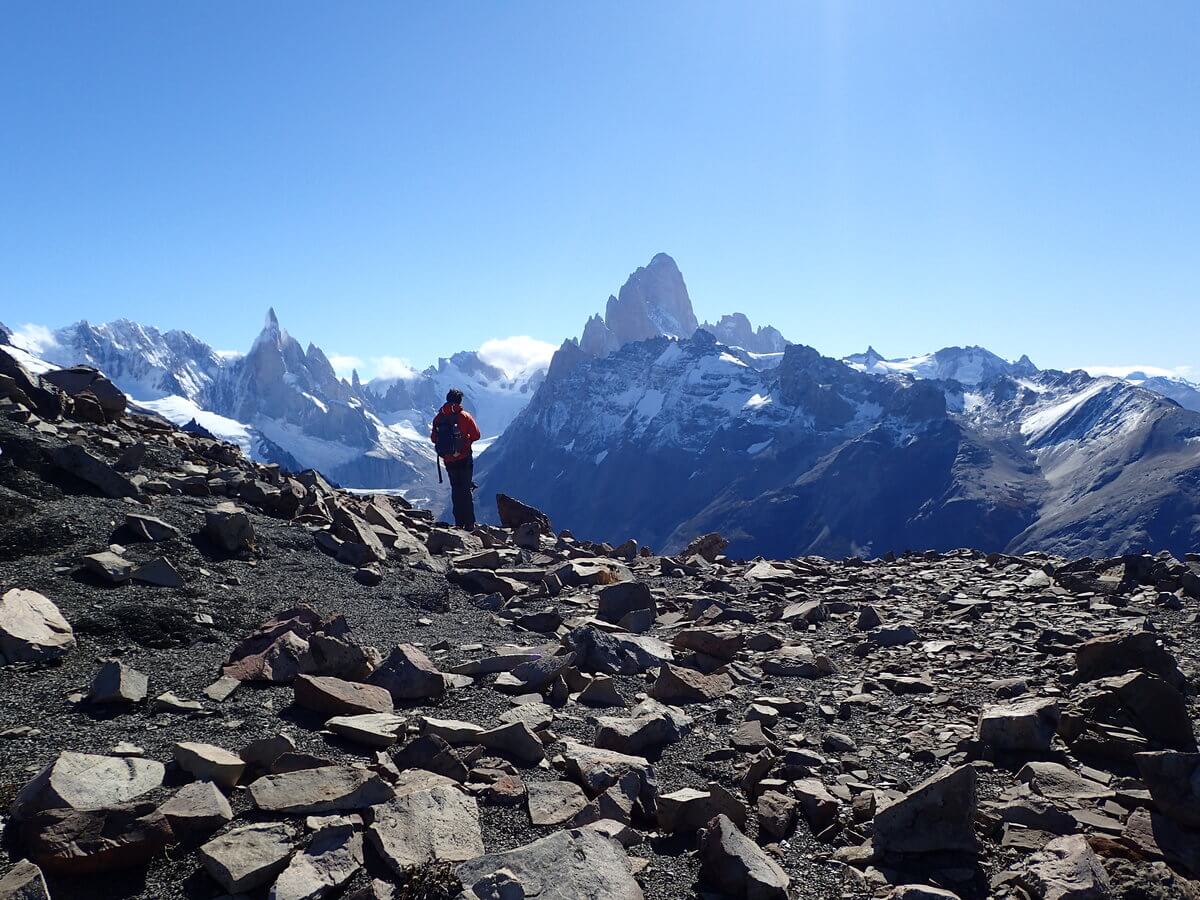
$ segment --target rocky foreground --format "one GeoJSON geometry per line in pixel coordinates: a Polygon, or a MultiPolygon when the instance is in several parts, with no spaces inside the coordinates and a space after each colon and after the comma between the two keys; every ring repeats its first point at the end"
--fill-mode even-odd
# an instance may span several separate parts
{"type": "Polygon", "coordinates": [[[77,369],[36,378],[0,354],[0,789],[5,841],[0,852],[0,898],[456,898],[897,897],[1162,898],[1200,895],[1200,762],[1194,732],[1200,556],[1067,561],[1042,555],[914,554],[880,560],[732,561],[712,534],[670,559],[630,542],[616,548],[557,533],[538,511],[500,497],[501,527],[462,533],[393,498],[344,494],[314,472],[292,474],[246,461],[236,448],[130,411],[119,391],[93,370],[77,369]]]}

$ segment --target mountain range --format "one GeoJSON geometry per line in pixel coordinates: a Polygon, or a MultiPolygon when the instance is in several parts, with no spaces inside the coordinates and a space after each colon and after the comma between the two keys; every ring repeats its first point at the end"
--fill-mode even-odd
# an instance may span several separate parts
{"type": "Polygon", "coordinates": [[[1046,549],[1066,555],[1109,554],[1150,546],[1184,552],[1200,542],[1200,388],[1180,378],[1134,373],[1122,379],[1040,369],[1024,356],[1012,363],[981,347],[952,347],[916,357],[887,359],[873,349],[840,359],[829,358],[735,312],[702,324],[675,261],[662,252],[634,272],[576,339],[565,340],[548,365],[507,374],[474,351],[458,352],[421,371],[369,381],[339,378],[321,348],[293,339],[272,312],[246,353],[221,353],[192,335],[122,320],[100,325],[78,322],[35,342],[0,327],[0,339],[31,369],[83,363],[100,368],[141,407],[239,444],[253,457],[292,468],[314,467],[345,487],[389,490],[440,511],[446,502],[425,428],[450,386],[461,387],[484,432],[478,468],[482,514],[493,516],[491,493],[509,493],[543,508],[560,526],[619,542],[630,536],[670,551],[706,531],[721,530],[739,555],[870,555],[909,547],[944,548],[968,545],[994,550],[1046,549]]]}

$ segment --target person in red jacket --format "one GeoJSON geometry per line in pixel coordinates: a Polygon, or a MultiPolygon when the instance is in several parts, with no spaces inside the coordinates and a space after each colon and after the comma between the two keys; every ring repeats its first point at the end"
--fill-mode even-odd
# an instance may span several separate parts
{"type": "Polygon", "coordinates": [[[451,483],[452,505],[456,526],[466,529],[474,528],[475,522],[473,499],[473,454],[471,445],[480,438],[480,431],[474,418],[462,408],[463,394],[461,390],[451,389],[446,396],[446,401],[434,418],[431,431],[431,440],[434,444],[436,452],[444,464],[451,483]]]}

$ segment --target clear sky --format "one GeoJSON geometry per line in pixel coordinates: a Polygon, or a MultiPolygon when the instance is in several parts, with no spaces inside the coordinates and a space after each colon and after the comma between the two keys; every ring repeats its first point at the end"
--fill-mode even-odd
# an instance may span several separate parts
{"type": "Polygon", "coordinates": [[[874,346],[886,355],[906,355],[951,344],[980,343],[1009,358],[1026,352],[1042,366],[1151,365],[1200,369],[1200,2],[1120,2],[659,2],[54,2],[10,0],[0,10],[0,322],[50,324],[121,317],[190,330],[220,349],[247,349],[271,304],[288,330],[336,355],[405,358],[419,364],[498,336],[528,335],[558,344],[658,250],[677,258],[701,319],[737,309],[833,356],[874,346]]]}

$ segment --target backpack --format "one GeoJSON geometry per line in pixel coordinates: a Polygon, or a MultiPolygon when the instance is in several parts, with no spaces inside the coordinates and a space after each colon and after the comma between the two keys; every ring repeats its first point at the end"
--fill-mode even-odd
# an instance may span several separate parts
{"type": "Polygon", "coordinates": [[[435,424],[435,451],[438,456],[444,458],[459,452],[462,442],[462,437],[459,425],[459,415],[457,411],[447,415],[439,415],[435,424]]]}

